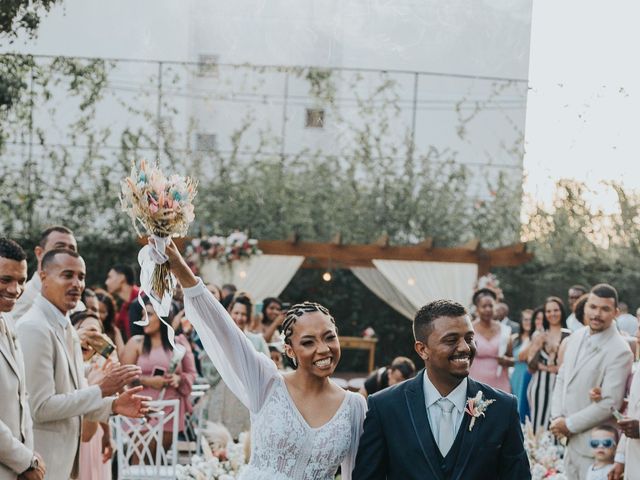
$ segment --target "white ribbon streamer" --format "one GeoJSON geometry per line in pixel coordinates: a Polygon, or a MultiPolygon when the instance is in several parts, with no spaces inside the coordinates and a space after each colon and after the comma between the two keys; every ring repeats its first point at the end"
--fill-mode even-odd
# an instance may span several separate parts
{"type": "Polygon", "coordinates": [[[165,292],[162,298],[158,297],[151,287],[152,275],[156,265],[162,264],[169,260],[165,252],[167,247],[171,240],[169,237],[159,237],[152,234],[149,238],[149,243],[142,248],[138,255],[138,261],[141,268],[140,277],[140,281],[141,287],[138,296],[138,302],[142,307],[144,319],[134,322],[137,326],[147,326],[149,322],[142,294],[145,293],[148,297],[154,310],[162,323],[166,325],[168,329],[168,339],[172,347],[176,350],[184,350],[183,346],[175,343],[175,333],[171,325],[164,320],[170,313],[173,290],[176,284],[176,279],[171,272],[169,281],[170,287],[170,292],[165,292]]]}

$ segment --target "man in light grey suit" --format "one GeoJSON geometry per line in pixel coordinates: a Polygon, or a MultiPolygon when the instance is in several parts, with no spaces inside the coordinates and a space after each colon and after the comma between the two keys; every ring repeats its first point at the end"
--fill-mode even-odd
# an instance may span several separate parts
{"type": "Polygon", "coordinates": [[[620,409],[623,401],[627,380],[631,372],[632,354],[628,344],[617,330],[614,320],[618,313],[618,299],[616,290],[608,284],[598,284],[591,289],[585,307],[585,320],[587,325],[576,331],[567,338],[564,358],[557,376],[552,398],[550,430],[558,437],[566,437],[568,441],[565,457],[565,473],[569,479],[584,480],[587,475],[587,470],[594,460],[589,443],[591,428],[607,422],[614,424],[611,408],[620,409]],[[602,399],[597,402],[590,400],[590,390],[596,387],[600,387],[602,399]]]}
{"type": "Polygon", "coordinates": [[[22,353],[13,330],[13,320],[10,313],[23,291],[27,274],[26,254],[18,244],[6,238],[0,238],[0,410],[0,480],[41,480],[44,476],[46,468],[41,456],[33,450],[33,427],[27,397],[22,353]]]}
{"type": "Polygon", "coordinates": [[[37,270],[26,284],[23,294],[18,300],[12,312],[13,319],[17,321],[30,309],[36,297],[40,294],[42,286],[40,278],[41,264],[43,256],[49,251],[55,249],[67,249],[77,251],[77,243],[72,231],[66,227],[60,225],[56,225],[46,228],[41,234],[40,239],[34,250],[37,262],[37,270]]]}
{"type": "Polygon", "coordinates": [[[85,276],[85,265],[83,259],[74,251],[54,248],[42,257],[40,276],[43,291],[35,299],[33,305],[21,320],[17,328],[18,337],[23,347],[28,392],[34,427],[35,448],[41,452],[47,465],[46,480],[66,480],[77,477],[79,448],[83,416],[87,420],[106,422],[111,412],[134,417],[141,417],[148,412],[148,398],[137,395],[141,387],[128,390],[116,398],[112,397],[126,385],[139,378],[140,368],[134,365],[116,366],[106,373],[98,385],[88,386],[83,371],[83,363],[79,337],[69,320],[69,311],[75,307],[84,288],[85,276]]]}

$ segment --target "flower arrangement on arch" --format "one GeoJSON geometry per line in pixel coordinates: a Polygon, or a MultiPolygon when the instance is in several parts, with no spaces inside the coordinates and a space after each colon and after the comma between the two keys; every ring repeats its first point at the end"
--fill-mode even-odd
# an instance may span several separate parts
{"type": "Polygon", "coordinates": [[[204,260],[215,260],[221,265],[225,265],[229,266],[235,261],[248,259],[254,256],[262,254],[256,239],[250,239],[245,232],[236,231],[225,237],[217,235],[203,238],[195,238],[186,246],[185,253],[185,257],[187,261],[192,267],[201,265],[204,260]]]}

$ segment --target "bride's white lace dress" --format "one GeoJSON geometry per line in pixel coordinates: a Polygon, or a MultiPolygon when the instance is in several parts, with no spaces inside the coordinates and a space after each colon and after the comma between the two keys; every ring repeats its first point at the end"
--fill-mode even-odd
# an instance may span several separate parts
{"type": "Polygon", "coordinates": [[[250,411],[252,428],[251,457],[249,465],[244,469],[239,478],[245,480],[332,480],[341,464],[343,480],[350,480],[366,410],[366,402],[361,395],[349,391],[332,419],[318,429],[310,427],[299,412],[289,394],[283,378],[270,358],[257,352],[246,337],[235,324],[227,312],[200,281],[196,286],[184,289],[186,318],[193,324],[208,354],[227,386],[250,411]]]}

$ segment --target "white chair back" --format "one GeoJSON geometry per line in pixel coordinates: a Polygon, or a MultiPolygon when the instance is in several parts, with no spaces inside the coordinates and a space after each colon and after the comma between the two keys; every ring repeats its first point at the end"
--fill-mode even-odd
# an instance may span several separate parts
{"type": "Polygon", "coordinates": [[[148,415],[148,419],[134,419],[118,415],[113,417],[111,421],[117,445],[118,478],[122,480],[135,479],[176,479],[176,466],[178,462],[177,444],[179,425],[179,399],[171,400],[150,402],[150,408],[159,410],[148,415]],[[166,425],[172,425],[172,440],[171,445],[166,451],[163,445],[163,433],[166,425]]]}

